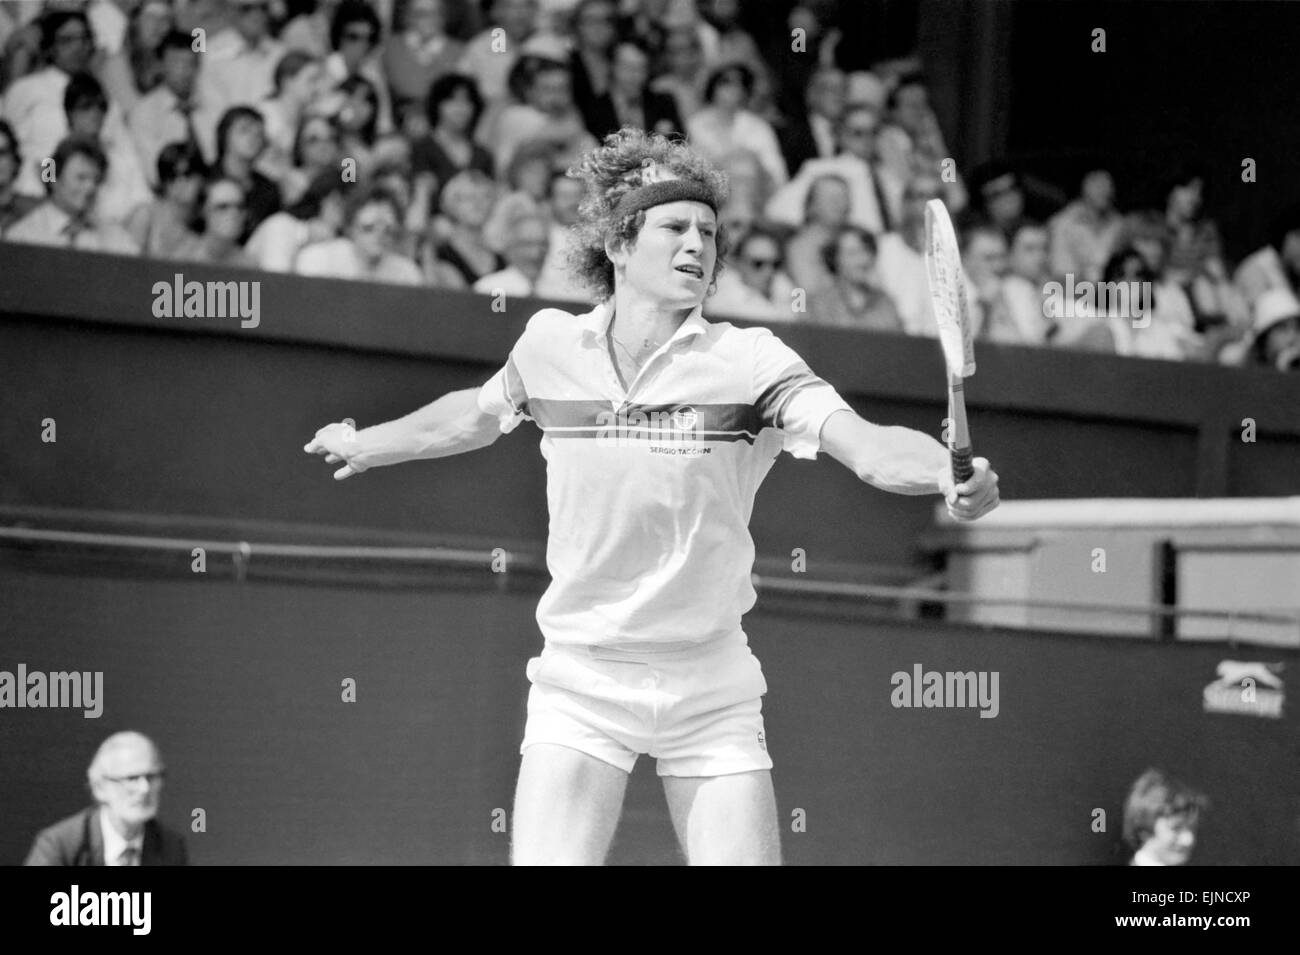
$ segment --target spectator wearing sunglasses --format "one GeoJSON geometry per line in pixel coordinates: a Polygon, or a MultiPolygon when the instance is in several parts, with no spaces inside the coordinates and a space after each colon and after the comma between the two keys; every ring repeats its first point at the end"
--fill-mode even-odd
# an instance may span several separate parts
{"type": "Polygon", "coordinates": [[[131,866],[186,865],[188,860],[184,837],[159,823],[157,819],[165,777],[165,765],[156,744],[142,734],[130,731],[113,734],[100,745],[87,771],[88,784],[95,801],[92,806],[39,832],[25,863],[30,866],[131,866]]]}
{"type": "Polygon", "coordinates": [[[344,0],[336,7],[330,27],[330,40],[333,51],[325,60],[326,73],[335,84],[341,84],[352,76],[362,77],[373,87],[377,103],[375,121],[377,134],[385,134],[393,130],[391,97],[381,60],[383,36],[380,20],[371,5],[361,0],[344,0]]]}
{"type": "Polygon", "coordinates": [[[730,316],[763,320],[791,320],[795,317],[791,307],[792,284],[782,271],[783,262],[782,245],[779,235],[762,227],[756,227],[747,233],[738,245],[729,267],[719,276],[715,295],[706,301],[706,308],[710,315],[730,316]]]}
{"type": "Polygon", "coordinates": [[[350,195],[346,206],[344,235],[340,238],[310,245],[298,252],[294,271],[302,275],[413,285],[422,284],[422,273],[413,261],[393,251],[401,236],[404,211],[396,198],[382,188],[374,187],[350,195]]]}
{"type": "Polygon", "coordinates": [[[239,267],[255,267],[255,263],[243,247],[248,208],[247,197],[242,185],[237,180],[219,176],[209,181],[203,205],[203,231],[195,240],[178,251],[176,257],[184,260],[239,267]]]}

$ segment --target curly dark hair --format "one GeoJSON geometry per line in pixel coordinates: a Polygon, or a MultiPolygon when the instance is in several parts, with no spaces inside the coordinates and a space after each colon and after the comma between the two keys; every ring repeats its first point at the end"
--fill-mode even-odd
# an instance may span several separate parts
{"type": "MultiPolygon", "coordinates": [[[[645,210],[616,220],[613,211],[625,194],[658,178],[651,171],[670,172],[677,178],[701,184],[711,192],[719,213],[728,199],[728,184],[725,175],[680,139],[671,139],[633,127],[625,127],[605,137],[603,145],[589,153],[568,171],[568,175],[583,182],[586,192],[579,208],[579,221],[573,226],[567,265],[575,278],[601,302],[614,294],[615,267],[605,252],[606,241],[632,247],[645,221],[645,210]]],[[[710,282],[710,293],[722,269],[728,241],[723,226],[719,223],[716,240],[717,256],[710,282]]]]}

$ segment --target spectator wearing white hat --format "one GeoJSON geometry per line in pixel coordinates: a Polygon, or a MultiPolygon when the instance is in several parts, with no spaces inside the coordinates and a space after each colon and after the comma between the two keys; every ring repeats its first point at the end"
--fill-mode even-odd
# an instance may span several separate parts
{"type": "Polygon", "coordinates": [[[1289,288],[1273,288],[1265,291],[1257,298],[1251,330],[1244,343],[1246,347],[1240,350],[1247,364],[1284,371],[1300,370],[1300,300],[1289,288]]]}

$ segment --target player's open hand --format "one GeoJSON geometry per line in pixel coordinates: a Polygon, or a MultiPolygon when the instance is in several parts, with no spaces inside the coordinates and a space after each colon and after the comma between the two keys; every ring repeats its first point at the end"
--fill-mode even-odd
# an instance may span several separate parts
{"type": "Polygon", "coordinates": [[[318,430],[313,439],[304,446],[304,451],[309,454],[324,455],[326,463],[345,462],[345,466],[336,471],[333,476],[338,481],[367,470],[367,466],[359,461],[357,457],[361,450],[354,425],[349,419],[343,422],[333,423],[318,430]]]}
{"type": "Polygon", "coordinates": [[[949,515],[959,521],[973,521],[997,507],[999,502],[998,477],[986,458],[976,457],[972,462],[974,473],[966,482],[954,485],[950,467],[946,467],[941,471],[940,486],[945,498],[949,515]]]}

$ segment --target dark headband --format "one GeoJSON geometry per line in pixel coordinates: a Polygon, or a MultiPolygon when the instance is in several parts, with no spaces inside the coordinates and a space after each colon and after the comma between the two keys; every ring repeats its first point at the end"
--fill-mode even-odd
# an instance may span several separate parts
{"type": "Polygon", "coordinates": [[[717,214],[716,199],[712,190],[700,183],[689,180],[675,179],[660,181],[636,188],[624,195],[615,207],[614,214],[615,219],[619,220],[651,207],[678,201],[697,201],[708,205],[717,214]]]}

